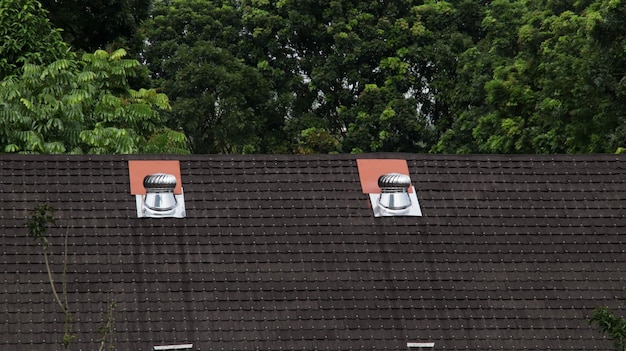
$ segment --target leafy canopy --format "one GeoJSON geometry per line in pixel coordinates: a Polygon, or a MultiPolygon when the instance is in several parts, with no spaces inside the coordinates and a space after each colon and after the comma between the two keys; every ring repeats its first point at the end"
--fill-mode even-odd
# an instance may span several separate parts
{"type": "Polygon", "coordinates": [[[47,19],[47,11],[43,9],[40,3],[34,0],[1,0],[0,8],[0,80],[11,75],[20,74],[21,68],[25,63],[48,64],[58,59],[72,57],[67,44],[62,41],[60,31],[52,26],[47,19]]]}
{"type": "Polygon", "coordinates": [[[141,21],[147,19],[152,0],[91,0],[87,1],[65,0],[40,0],[43,7],[49,11],[48,17],[53,25],[63,30],[61,33],[64,40],[72,46],[74,50],[82,52],[92,52],[98,49],[106,49],[124,47],[134,56],[139,54],[143,39],[140,30],[141,21]]]}
{"type": "Polygon", "coordinates": [[[168,114],[170,127],[183,130],[190,138],[195,153],[232,153],[275,152],[283,138],[281,134],[282,116],[276,109],[277,102],[273,100],[269,80],[263,77],[258,68],[246,62],[241,35],[241,10],[235,0],[214,1],[190,0],[155,1],[155,8],[150,20],[146,24],[148,43],[144,56],[157,85],[169,96],[172,102],[172,111],[168,114]]]}
{"type": "Polygon", "coordinates": [[[157,110],[170,109],[167,96],[152,89],[133,90],[129,88],[127,79],[139,64],[136,60],[123,59],[126,53],[122,48],[111,53],[101,50],[82,56],[81,60],[61,59],[46,65],[24,64],[22,76],[8,78],[0,83],[0,145],[4,152],[37,153],[99,153],[186,152],[186,139],[183,134],[162,128],[162,119],[157,110]],[[167,134],[169,138],[166,143],[157,136],[167,134]]]}
{"type": "Polygon", "coordinates": [[[0,78],[9,77],[3,103],[13,102],[2,123],[15,118],[25,123],[12,134],[3,130],[4,145],[14,152],[95,152],[186,148],[185,132],[195,153],[291,153],[389,151],[467,153],[564,153],[623,152],[626,146],[626,42],[622,29],[626,23],[626,9],[622,1],[606,0],[565,1],[493,0],[405,0],[399,1],[311,0],[157,0],[142,30],[137,26],[149,14],[150,0],[83,1],[43,1],[54,23],[63,23],[63,33],[73,46],[93,53],[96,47],[146,46],[140,57],[152,73],[152,84],[171,98],[171,111],[150,100],[157,93],[136,88],[141,77],[132,77],[140,65],[126,70],[124,80],[133,79],[134,94],[127,86],[106,87],[100,77],[67,84],[61,80],[74,80],[89,62],[76,60],[45,17],[47,13],[35,0],[9,0],[0,2],[1,30],[6,40],[0,44],[0,78]],[[84,89],[92,103],[72,103],[58,94],[41,95],[37,83],[50,86],[53,78],[75,99],[84,89]],[[160,116],[146,119],[131,117],[130,105],[148,106],[160,116]],[[61,113],[33,116],[40,100],[54,110],[50,95],[59,101],[61,113]],[[104,123],[90,115],[98,105],[104,123]],[[84,87],[94,83],[97,94],[84,87]]]}
{"type": "Polygon", "coordinates": [[[486,10],[481,25],[484,35],[474,45],[459,56],[457,88],[444,95],[450,103],[451,123],[449,128],[440,130],[441,136],[433,150],[440,152],[527,153],[584,153],[615,152],[626,144],[625,54],[623,49],[625,40],[620,30],[626,22],[626,12],[622,1],[599,0],[570,2],[493,0],[486,10]]]}

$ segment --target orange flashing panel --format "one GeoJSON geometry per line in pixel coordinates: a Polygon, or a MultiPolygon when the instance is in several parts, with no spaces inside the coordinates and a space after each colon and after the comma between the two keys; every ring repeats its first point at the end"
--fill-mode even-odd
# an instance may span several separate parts
{"type": "Polygon", "coordinates": [[[130,180],[130,191],[132,195],[143,195],[147,194],[143,185],[143,181],[146,175],[157,173],[163,173],[175,175],[177,182],[177,184],[174,190],[174,194],[182,194],[182,180],[180,172],[180,164],[178,160],[128,160],[130,180]]]}
{"type": "MultiPolygon", "coordinates": [[[[378,186],[378,178],[382,175],[390,173],[398,173],[408,175],[410,175],[406,160],[396,159],[357,159],[357,165],[363,193],[369,194],[382,192],[378,186]]],[[[412,193],[412,187],[408,189],[412,193]]]]}

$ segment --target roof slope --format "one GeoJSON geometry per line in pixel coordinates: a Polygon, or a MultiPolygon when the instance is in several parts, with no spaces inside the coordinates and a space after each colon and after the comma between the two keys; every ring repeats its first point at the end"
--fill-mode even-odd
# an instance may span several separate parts
{"type": "Polygon", "coordinates": [[[36,204],[48,203],[56,209],[57,222],[51,230],[53,268],[60,279],[64,235],[68,236],[68,291],[78,337],[74,349],[95,350],[107,302],[116,300],[116,345],[118,350],[151,350],[154,345],[192,343],[194,350],[406,350],[409,342],[435,342],[435,350],[509,350],[530,349],[607,350],[612,345],[591,328],[586,320],[597,305],[620,308],[626,285],[626,156],[456,156],[397,154],[312,156],[179,156],[187,218],[137,218],[134,198],[129,193],[128,159],[164,159],[172,156],[0,156],[0,320],[0,350],[61,350],[62,317],[51,295],[40,250],[26,234],[25,223],[36,204]],[[374,217],[366,194],[362,194],[355,158],[406,158],[424,217],[374,217]]]}

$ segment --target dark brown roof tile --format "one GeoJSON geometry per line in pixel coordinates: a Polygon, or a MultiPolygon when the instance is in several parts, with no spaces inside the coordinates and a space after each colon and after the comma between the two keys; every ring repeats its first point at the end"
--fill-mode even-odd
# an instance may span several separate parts
{"type": "Polygon", "coordinates": [[[57,224],[49,231],[54,253],[50,258],[56,273],[61,271],[63,236],[68,233],[68,285],[80,350],[95,347],[107,302],[117,301],[115,339],[118,349],[150,350],[157,344],[194,343],[194,350],[354,350],[358,349],[407,350],[407,342],[435,342],[435,349],[495,349],[499,350],[608,349],[610,345],[586,322],[592,310],[601,304],[620,309],[625,287],[623,233],[626,228],[626,158],[618,155],[555,156],[370,154],[366,155],[317,155],[175,156],[153,155],[113,156],[38,156],[4,155],[0,158],[0,254],[1,310],[7,319],[0,329],[0,347],[13,350],[48,350],[61,343],[63,319],[52,299],[40,250],[25,234],[24,224],[35,205],[48,201],[56,210],[57,224]],[[179,159],[187,212],[186,218],[136,218],[135,199],[129,192],[128,159],[179,159]],[[367,194],[362,194],[355,158],[393,158],[406,159],[424,216],[374,218],[367,194]]]}

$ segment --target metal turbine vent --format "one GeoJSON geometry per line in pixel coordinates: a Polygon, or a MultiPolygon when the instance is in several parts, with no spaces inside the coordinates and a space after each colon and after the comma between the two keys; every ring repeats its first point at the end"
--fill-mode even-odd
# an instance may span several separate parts
{"type": "Polygon", "coordinates": [[[145,176],[143,183],[144,187],[147,191],[152,190],[169,190],[173,191],[177,184],[176,176],[170,174],[160,173],[152,174],[145,176]]]}
{"type": "Polygon", "coordinates": [[[178,203],[174,194],[174,190],[177,184],[176,178],[174,175],[161,173],[147,175],[144,179],[143,183],[146,193],[144,203],[147,208],[154,211],[169,211],[175,208],[178,203]]]}
{"type": "Polygon", "coordinates": [[[389,173],[379,177],[378,182],[379,187],[381,190],[381,194],[378,203],[384,208],[390,210],[403,210],[409,208],[411,205],[411,200],[409,196],[408,190],[411,185],[411,180],[408,175],[396,173],[389,173]]]}
{"type": "Polygon", "coordinates": [[[378,184],[383,192],[406,192],[411,184],[411,180],[409,176],[404,174],[394,173],[391,173],[380,176],[378,180],[378,184]]]}

